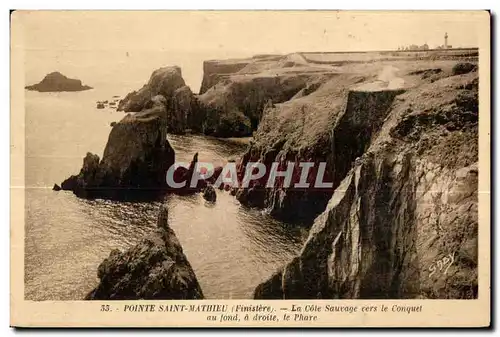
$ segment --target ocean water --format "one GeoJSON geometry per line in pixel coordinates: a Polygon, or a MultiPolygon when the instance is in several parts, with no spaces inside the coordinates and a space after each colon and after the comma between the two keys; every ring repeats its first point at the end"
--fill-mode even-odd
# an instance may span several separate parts
{"type": "MultiPolygon", "coordinates": [[[[96,101],[110,98],[114,95],[124,96],[129,90],[139,88],[149,77],[151,70],[138,71],[125,82],[123,73],[118,80],[105,72],[99,77],[94,74],[94,81],[83,81],[96,89],[71,93],[51,93],[25,92],[26,161],[25,213],[25,299],[30,300],[80,300],[98,283],[97,266],[114,248],[125,249],[132,246],[155,228],[159,202],[137,203],[78,199],[71,192],[50,190],[55,182],[59,184],[67,177],[79,171],[86,152],[102,155],[110,130],[110,123],[122,119],[123,113],[108,109],[96,110],[96,101]]],[[[251,298],[254,288],[295,255],[301,247],[306,235],[304,230],[275,220],[257,210],[244,207],[226,192],[217,191],[217,203],[208,205],[199,194],[190,196],[169,196],[166,201],[169,209],[169,221],[180,241],[207,298],[225,299],[232,298],[251,298]]],[[[221,160],[241,154],[246,149],[243,145],[229,141],[199,136],[168,136],[176,154],[176,160],[189,162],[197,151],[200,161],[221,160]]],[[[36,78],[33,71],[26,78],[36,78]]]]}

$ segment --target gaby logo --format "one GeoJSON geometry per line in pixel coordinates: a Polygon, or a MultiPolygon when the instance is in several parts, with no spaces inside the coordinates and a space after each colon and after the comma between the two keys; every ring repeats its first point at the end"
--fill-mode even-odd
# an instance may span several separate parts
{"type": "Polygon", "coordinates": [[[168,186],[173,189],[196,188],[202,182],[209,182],[217,188],[221,187],[232,188],[271,188],[276,187],[298,189],[333,189],[333,182],[326,180],[326,174],[327,162],[321,162],[317,163],[313,162],[274,162],[267,166],[260,162],[249,162],[245,166],[231,162],[224,165],[215,167],[211,162],[196,162],[190,174],[185,174],[190,163],[176,163],[169,168],[166,175],[166,181],[168,186]],[[179,169],[183,170],[184,174],[179,174],[179,169]]]}

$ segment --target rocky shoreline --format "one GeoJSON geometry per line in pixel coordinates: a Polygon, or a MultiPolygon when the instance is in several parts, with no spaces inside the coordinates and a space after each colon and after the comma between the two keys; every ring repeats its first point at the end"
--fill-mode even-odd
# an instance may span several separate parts
{"type": "MultiPolygon", "coordinates": [[[[220,137],[254,136],[246,152],[237,162],[237,172],[240,179],[248,162],[259,162],[267,166],[276,161],[283,168],[288,163],[327,162],[325,176],[334,186],[328,190],[312,189],[296,190],[285,187],[279,178],[272,188],[264,188],[257,180],[245,188],[235,188],[230,191],[243,205],[260,208],[277,218],[310,226],[309,237],[301,252],[289,263],[255,288],[255,299],[291,298],[477,298],[477,241],[478,75],[476,61],[466,62],[454,59],[380,60],[371,62],[317,63],[299,53],[287,55],[263,55],[248,59],[205,62],[203,82],[199,94],[194,94],[184,81],[179,67],[167,67],[156,70],[142,88],[127,95],[117,107],[128,114],[112,128],[102,159],[90,153],[86,156],[80,173],[69,178],[60,185],[63,190],[72,190],[78,197],[124,200],[159,198],[172,191],[165,185],[165,173],[175,162],[175,154],[167,139],[167,134],[198,133],[220,137]],[[429,267],[436,259],[450,254],[455,257],[444,279],[430,274],[429,267]]],[[[158,260],[149,264],[149,249],[157,250],[157,239],[154,245],[142,244],[125,253],[114,252],[99,268],[100,285],[88,298],[202,298],[202,293],[185,257],[181,259],[189,281],[183,282],[168,268],[158,267],[158,260]],[[139,255],[145,271],[136,281],[130,281],[130,258],[139,255]],[[136,282],[155,285],[150,289],[136,288],[136,282]],[[173,289],[187,282],[194,291],[173,289]],[[162,282],[147,279],[153,269],[162,282]],[[112,270],[121,270],[122,266],[129,271],[119,275],[112,270]]],[[[178,193],[203,192],[205,199],[215,202],[217,193],[212,186],[213,181],[203,181],[193,190],[174,191],[178,193]]],[[[197,159],[195,154],[191,166],[176,170],[177,180],[186,181],[192,177],[197,159]]],[[[315,172],[311,172],[306,181],[313,184],[315,172]]],[[[170,251],[169,245],[160,242],[161,250],[170,251]]],[[[174,242],[175,251],[182,253],[179,243],[174,242]]],[[[294,171],[292,181],[298,181],[298,173],[294,171]]]]}

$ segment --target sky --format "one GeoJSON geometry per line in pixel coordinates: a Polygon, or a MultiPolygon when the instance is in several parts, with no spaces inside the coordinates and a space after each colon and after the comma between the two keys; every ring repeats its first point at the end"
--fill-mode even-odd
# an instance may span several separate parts
{"type": "MultiPolygon", "coordinates": [[[[24,12],[14,12],[14,19],[21,20],[24,34],[23,48],[29,53],[46,55],[31,59],[38,63],[31,68],[41,70],[52,65],[50,60],[56,53],[79,54],[100,52],[128,54],[139,53],[169,53],[176,62],[178,58],[192,58],[190,64],[199,63],[208,59],[234,58],[266,53],[287,53],[301,51],[340,51],[395,50],[400,46],[414,44],[421,45],[426,43],[432,48],[443,44],[445,32],[449,35],[448,43],[456,47],[477,47],[477,25],[478,14],[464,12],[378,12],[316,11],[225,11],[121,11],[40,11],[24,12]]],[[[195,72],[200,72],[203,67],[200,63],[195,72]]],[[[94,62],[87,57],[86,62],[94,62]]],[[[64,63],[64,59],[57,62],[64,63]]]]}
{"type": "Polygon", "coordinates": [[[442,44],[444,33],[448,31],[450,44],[455,46],[472,47],[477,45],[477,38],[474,18],[470,13],[436,12],[419,13],[413,12],[384,12],[290,11],[209,12],[195,11],[190,12],[132,11],[124,12],[102,11],[89,12],[69,11],[21,12],[26,24],[27,37],[26,41],[29,48],[124,49],[144,49],[205,50],[224,49],[230,51],[245,51],[251,54],[259,52],[330,51],[371,50],[392,49],[404,44],[422,44],[427,42],[430,46],[442,44]]]}

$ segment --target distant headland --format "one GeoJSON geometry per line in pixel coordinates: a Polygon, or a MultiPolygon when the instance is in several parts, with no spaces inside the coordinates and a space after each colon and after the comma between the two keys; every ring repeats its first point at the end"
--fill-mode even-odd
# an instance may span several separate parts
{"type": "Polygon", "coordinates": [[[43,80],[37,84],[26,86],[25,89],[34,91],[45,92],[63,92],[82,91],[86,90],[93,89],[92,87],[86,85],[82,85],[82,81],[77,79],[73,79],[69,78],[58,72],[52,72],[45,76],[43,80]]]}

